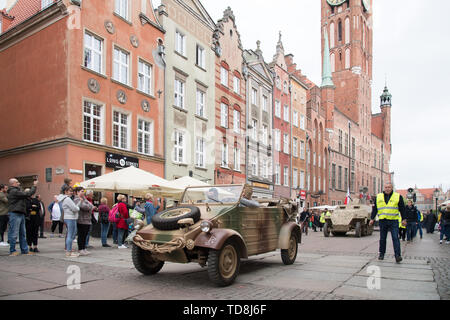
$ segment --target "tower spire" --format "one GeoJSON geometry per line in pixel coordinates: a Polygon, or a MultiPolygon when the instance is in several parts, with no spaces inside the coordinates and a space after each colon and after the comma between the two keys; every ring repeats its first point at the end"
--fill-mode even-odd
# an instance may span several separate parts
{"type": "Polygon", "coordinates": [[[322,81],[321,87],[332,86],[334,87],[334,84],[332,80],[332,76],[330,60],[329,51],[330,53],[328,38],[327,28],[325,26],[324,33],[324,40],[325,44],[324,45],[323,60],[322,81]]]}

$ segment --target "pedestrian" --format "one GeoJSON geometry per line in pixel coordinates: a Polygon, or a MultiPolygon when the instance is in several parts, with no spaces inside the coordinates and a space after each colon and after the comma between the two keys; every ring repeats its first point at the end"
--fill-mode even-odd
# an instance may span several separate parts
{"type": "Polygon", "coordinates": [[[64,194],[64,190],[67,190],[67,187],[72,187],[71,182],[72,184],[72,179],[67,177],[67,178],[64,179],[64,183],[61,187],[61,192],[59,193],[64,194]]]}
{"type": "Polygon", "coordinates": [[[78,250],[79,254],[84,256],[90,254],[86,249],[86,239],[88,235],[90,227],[92,223],[91,218],[92,220],[92,211],[94,207],[89,201],[86,197],[85,189],[78,187],[74,190],[76,194],[74,202],[79,208],[79,213],[77,223],[78,241],[77,239],[78,246],[78,250]]]}
{"type": "Polygon", "coordinates": [[[420,210],[417,210],[418,214],[418,220],[417,227],[415,229],[415,236],[417,235],[417,231],[419,231],[420,237],[421,240],[423,237],[423,232],[422,227],[423,219],[424,221],[423,215],[420,210]]]}
{"type": "Polygon", "coordinates": [[[309,209],[304,209],[302,213],[300,215],[300,225],[302,233],[303,233],[306,235],[308,235],[308,230],[309,218],[310,214],[308,210],[309,209]]]}
{"type": "MultiPolygon", "coordinates": [[[[37,249],[38,243],[38,238],[40,222],[41,221],[40,214],[41,207],[40,206],[40,202],[35,195],[30,198],[26,200],[29,206],[27,209],[28,213],[26,219],[26,233],[27,243],[30,249],[28,250],[31,252],[39,252],[38,247],[37,249]]],[[[30,189],[26,189],[26,191],[30,189]]]]}
{"type": "Polygon", "coordinates": [[[432,210],[430,210],[430,213],[427,220],[427,233],[431,233],[432,234],[434,233],[437,221],[437,217],[435,213],[432,212],[432,210]]]}
{"type": "Polygon", "coordinates": [[[128,229],[128,225],[126,221],[129,217],[128,209],[126,204],[127,200],[126,196],[121,194],[119,194],[117,198],[118,202],[119,221],[115,224],[117,224],[118,234],[118,248],[120,249],[124,249],[128,248],[124,245],[124,240],[125,233],[128,229]]]}
{"type": "Polygon", "coordinates": [[[21,190],[19,181],[13,177],[9,181],[9,187],[7,191],[8,196],[9,226],[8,239],[10,247],[10,256],[15,256],[19,255],[15,247],[18,236],[19,238],[19,243],[22,254],[31,255],[35,253],[30,252],[27,244],[25,224],[25,216],[27,212],[26,203],[26,199],[32,196],[36,192],[36,188],[38,184],[38,180],[34,180],[33,185],[28,193],[21,190]]]}
{"type": "Polygon", "coordinates": [[[97,222],[93,214],[94,211],[98,212],[98,208],[94,205],[93,196],[94,195],[92,190],[87,190],[86,193],[86,199],[94,206],[92,211],[91,214],[91,223],[86,239],[86,249],[93,248],[93,246],[89,245],[90,236],[92,232],[93,224],[97,222]]]}
{"type": "Polygon", "coordinates": [[[51,229],[52,234],[51,232],[50,238],[54,238],[54,233],[56,229],[56,227],[58,227],[59,235],[60,238],[64,237],[63,232],[64,223],[61,218],[62,212],[63,211],[61,203],[58,200],[58,196],[54,195],[54,201],[49,205],[48,210],[50,212],[52,224],[51,229]]]}
{"type": "Polygon", "coordinates": [[[39,238],[46,238],[44,234],[45,220],[45,216],[46,212],[44,202],[43,202],[41,197],[39,193],[36,197],[38,200],[40,204],[40,215],[39,234],[39,238]]]}
{"type": "Polygon", "coordinates": [[[444,234],[446,238],[446,244],[450,244],[450,205],[445,206],[447,207],[441,209],[440,212],[441,213],[440,218],[441,233],[440,234],[440,244],[443,244],[443,238],[444,234]]]}
{"type": "Polygon", "coordinates": [[[401,250],[399,238],[399,227],[398,220],[400,215],[404,226],[405,224],[406,226],[404,202],[403,198],[399,193],[393,192],[393,184],[388,182],[384,187],[384,192],[377,195],[376,201],[372,211],[370,225],[373,225],[375,221],[375,217],[378,216],[380,229],[379,254],[378,260],[384,260],[384,256],[386,251],[386,241],[388,232],[391,232],[396,262],[399,263],[403,260],[401,256],[401,250]]]}
{"type": "Polygon", "coordinates": [[[145,208],[145,212],[147,225],[150,225],[151,223],[152,216],[155,215],[160,208],[160,205],[155,206],[153,202],[153,196],[151,193],[147,193],[144,198],[145,198],[146,202],[144,208],[145,208]]]}
{"type": "Polygon", "coordinates": [[[8,246],[8,243],[4,241],[4,233],[6,232],[8,224],[9,219],[8,214],[8,201],[7,194],[8,186],[3,184],[0,184],[0,247],[4,247],[8,246]]]}
{"type": "Polygon", "coordinates": [[[407,242],[412,242],[413,240],[414,230],[418,221],[418,216],[417,209],[414,204],[412,200],[407,200],[407,204],[405,208],[405,214],[402,219],[406,219],[407,224],[406,225],[406,234],[407,242]]]}
{"type": "Polygon", "coordinates": [[[79,253],[75,252],[72,245],[74,240],[77,233],[77,222],[80,209],[74,202],[72,199],[73,193],[73,189],[69,186],[65,186],[63,190],[64,194],[60,194],[57,199],[63,209],[62,216],[66,225],[67,231],[66,239],[65,244],[66,252],[66,256],[71,258],[79,256],[79,253]]]}
{"type": "Polygon", "coordinates": [[[401,217],[399,217],[399,237],[402,241],[406,241],[406,226],[403,225],[401,217]]]}
{"type": "Polygon", "coordinates": [[[101,236],[102,246],[105,247],[111,247],[111,246],[107,244],[107,238],[110,226],[110,223],[108,219],[109,217],[109,213],[110,209],[107,204],[108,200],[104,197],[100,200],[101,204],[98,208],[99,214],[99,221],[101,225],[101,236]]]}

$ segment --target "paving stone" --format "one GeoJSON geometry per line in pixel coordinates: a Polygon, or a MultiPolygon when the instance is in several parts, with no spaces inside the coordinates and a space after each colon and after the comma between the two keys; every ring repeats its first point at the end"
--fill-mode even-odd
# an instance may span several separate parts
{"type": "Polygon", "coordinates": [[[12,295],[0,297],[0,300],[53,300],[68,300],[63,298],[62,298],[40,292],[28,292],[26,293],[12,295]]]}
{"type": "Polygon", "coordinates": [[[337,295],[341,295],[354,296],[359,298],[363,297],[371,299],[384,300],[440,300],[439,296],[437,293],[406,290],[396,290],[391,288],[384,290],[370,290],[366,288],[347,285],[345,285],[332,292],[337,295]]]}
{"type": "MultiPolygon", "coordinates": [[[[421,281],[397,280],[393,279],[385,279],[381,278],[381,286],[382,290],[396,290],[413,291],[427,293],[437,293],[437,284],[433,282],[421,281]]],[[[367,288],[368,277],[355,276],[345,283],[345,285],[349,285],[363,287],[367,288]]]]}
{"type": "Polygon", "coordinates": [[[10,295],[41,290],[58,287],[59,285],[52,282],[43,281],[39,280],[26,278],[21,276],[16,276],[18,277],[3,278],[0,284],[0,291],[1,291],[10,295]]]}

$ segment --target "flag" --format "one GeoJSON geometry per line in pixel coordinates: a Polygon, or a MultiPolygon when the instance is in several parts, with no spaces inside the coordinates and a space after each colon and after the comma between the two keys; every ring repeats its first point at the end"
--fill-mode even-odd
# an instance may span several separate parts
{"type": "Polygon", "coordinates": [[[344,204],[347,205],[349,204],[351,200],[349,188],[348,189],[344,204]]]}

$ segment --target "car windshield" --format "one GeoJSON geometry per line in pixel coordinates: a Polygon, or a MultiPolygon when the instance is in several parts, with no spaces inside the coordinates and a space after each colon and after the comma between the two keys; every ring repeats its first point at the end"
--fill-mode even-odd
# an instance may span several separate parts
{"type": "Polygon", "coordinates": [[[187,188],[181,203],[199,204],[203,203],[216,204],[233,204],[238,202],[242,193],[243,187],[241,184],[236,186],[221,186],[199,187],[195,187],[187,188]]]}

